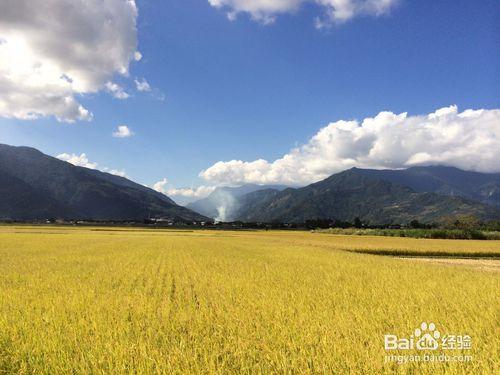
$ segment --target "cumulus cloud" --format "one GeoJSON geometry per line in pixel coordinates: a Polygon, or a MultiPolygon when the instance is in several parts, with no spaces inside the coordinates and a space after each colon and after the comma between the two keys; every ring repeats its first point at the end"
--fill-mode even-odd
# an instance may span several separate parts
{"type": "Polygon", "coordinates": [[[105,85],[106,90],[114,97],[121,100],[126,99],[127,99],[131,96],[124,90],[124,88],[117,84],[112,82],[107,82],[105,85]]]}
{"type": "Polygon", "coordinates": [[[166,189],[168,182],[169,181],[165,178],[164,178],[152,185],[154,190],[163,194],[165,194],[167,193],[167,189],[166,189]]]}
{"type": "Polygon", "coordinates": [[[183,205],[196,200],[207,197],[211,193],[215,190],[216,186],[200,186],[196,188],[177,188],[169,186],[169,182],[167,178],[163,178],[163,179],[153,184],[153,189],[156,191],[166,195],[170,197],[173,197],[176,202],[183,205]]]}
{"type": "Polygon", "coordinates": [[[116,128],[118,129],[112,133],[113,137],[118,138],[126,138],[130,137],[134,135],[134,133],[128,126],[124,125],[120,125],[116,128]]]}
{"type": "Polygon", "coordinates": [[[143,79],[135,79],[134,81],[136,85],[136,89],[141,92],[150,92],[151,90],[151,88],[149,84],[146,80],[147,79],[141,78],[143,79]]]}
{"type": "Polygon", "coordinates": [[[141,55],[137,50],[137,36],[136,25],[137,11],[135,0],[1,0],[0,8],[0,116],[9,118],[32,119],[47,116],[55,116],[58,121],[72,122],[78,120],[91,120],[92,113],[78,102],[82,96],[105,89],[118,98],[125,98],[128,94],[111,80],[116,74],[127,76],[130,62],[134,60],[139,60],[141,55]]]}
{"type": "Polygon", "coordinates": [[[80,155],[72,153],[63,153],[56,156],[59,159],[80,167],[84,167],[86,168],[98,170],[118,176],[123,177],[127,177],[126,172],[123,170],[111,169],[107,167],[99,168],[98,163],[89,161],[88,157],[87,157],[86,153],[81,153],[80,155]]]}
{"type": "Polygon", "coordinates": [[[168,189],[165,194],[171,198],[178,204],[182,205],[186,205],[193,202],[206,197],[215,190],[215,186],[203,186],[203,185],[196,188],[176,188],[172,187],[168,189]]]}
{"type": "Polygon", "coordinates": [[[172,188],[167,190],[167,195],[172,196],[181,196],[187,198],[194,198],[198,199],[207,197],[211,193],[215,190],[216,186],[205,186],[203,185],[196,188],[178,188],[180,189],[172,188]]]}
{"type": "Polygon", "coordinates": [[[399,0],[207,0],[214,7],[221,8],[227,11],[227,15],[230,20],[235,20],[239,13],[247,13],[255,20],[265,24],[272,23],[279,14],[290,13],[297,11],[302,6],[307,3],[314,4],[323,9],[325,15],[321,18],[316,18],[316,27],[324,27],[335,22],[343,22],[360,15],[365,15],[378,16],[389,12],[391,9],[399,0]]]}
{"type": "Polygon", "coordinates": [[[387,168],[396,169],[419,165],[444,165],[484,172],[500,172],[500,110],[496,109],[467,110],[459,112],[457,106],[450,106],[426,115],[410,116],[406,113],[381,112],[373,118],[366,118],[362,121],[351,120],[347,121],[341,120],[330,124],[323,128],[305,144],[292,150],[281,158],[272,162],[261,159],[253,161],[232,160],[226,162],[220,161],[200,173],[200,177],[214,184],[242,184],[246,183],[302,185],[321,180],[334,173],[353,167],[382,169],[387,168]]]}
{"type": "Polygon", "coordinates": [[[97,163],[91,162],[89,160],[85,152],[79,155],[75,154],[63,153],[56,156],[59,159],[70,163],[74,165],[91,169],[97,169],[97,163]]]}
{"type": "Polygon", "coordinates": [[[136,90],[142,93],[149,93],[150,97],[160,101],[165,101],[166,97],[164,93],[160,90],[157,88],[153,88],[145,78],[136,78],[134,81],[136,88],[136,90]]]}

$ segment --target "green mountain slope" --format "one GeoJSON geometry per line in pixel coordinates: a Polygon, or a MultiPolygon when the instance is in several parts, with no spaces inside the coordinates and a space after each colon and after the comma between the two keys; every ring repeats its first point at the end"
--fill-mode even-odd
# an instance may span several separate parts
{"type": "Polygon", "coordinates": [[[432,192],[443,195],[458,196],[491,205],[500,206],[500,173],[482,173],[462,170],[453,167],[439,166],[428,166],[424,167],[414,167],[403,170],[360,170],[360,172],[369,177],[382,179],[402,185],[407,186],[418,192],[432,192]]]}
{"type": "Polygon", "coordinates": [[[240,206],[245,203],[241,198],[247,195],[251,197],[254,192],[270,189],[274,189],[278,191],[285,189],[285,186],[277,185],[271,185],[267,186],[263,185],[248,184],[238,187],[218,187],[207,197],[188,204],[186,207],[203,215],[215,218],[224,221],[229,221],[234,220],[237,216],[237,212],[242,209],[240,206]]]}
{"type": "Polygon", "coordinates": [[[237,219],[245,221],[270,222],[302,222],[310,219],[325,218],[352,221],[357,217],[370,224],[408,223],[412,220],[418,220],[422,222],[438,222],[447,217],[459,215],[473,215],[486,220],[500,218],[500,211],[493,207],[459,197],[445,196],[427,192],[421,193],[404,186],[382,179],[367,175],[361,170],[355,168],[335,175],[324,180],[299,189],[287,189],[281,192],[269,192],[243,197],[247,201],[243,209],[238,212],[237,219]]]}
{"type": "Polygon", "coordinates": [[[177,205],[168,197],[125,178],[85,168],[79,167],[46,155],[32,148],[24,147],[16,147],[0,144],[0,214],[0,218],[27,220],[52,218],[108,220],[143,220],[149,217],[188,221],[197,220],[207,220],[204,216],[177,205]]]}

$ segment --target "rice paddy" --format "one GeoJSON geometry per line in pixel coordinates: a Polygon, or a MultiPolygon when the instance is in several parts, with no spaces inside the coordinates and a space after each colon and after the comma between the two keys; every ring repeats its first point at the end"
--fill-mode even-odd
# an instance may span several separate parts
{"type": "Polygon", "coordinates": [[[445,264],[369,254],[364,252],[390,251],[392,255],[403,253],[500,257],[500,241],[439,240],[333,235],[306,232],[260,231],[179,231],[115,228],[41,227],[2,226],[0,230],[0,373],[40,374],[91,373],[243,374],[418,373],[499,373],[499,307],[500,273],[464,264],[445,264]],[[425,352],[429,354],[446,354],[453,357],[451,361],[407,362],[387,359],[387,355],[417,355],[425,353],[417,350],[384,350],[384,335],[410,336],[422,322],[434,322],[440,332],[466,334],[472,338],[471,349],[425,352]],[[471,356],[466,362],[460,356],[471,356]]]}

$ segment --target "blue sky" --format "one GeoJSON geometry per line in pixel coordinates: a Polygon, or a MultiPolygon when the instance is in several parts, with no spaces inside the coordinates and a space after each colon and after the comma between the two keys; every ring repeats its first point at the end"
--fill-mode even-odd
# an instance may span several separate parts
{"type": "Polygon", "coordinates": [[[500,90],[500,3],[495,0],[412,1],[402,0],[383,15],[362,15],[317,30],[313,21],[325,11],[312,3],[305,3],[295,12],[278,14],[272,24],[264,24],[245,13],[238,14],[236,20],[229,20],[224,9],[213,7],[205,0],[174,0],[166,2],[137,0],[137,48],[143,59],[130,62],[129,77],[115,75],[114,80],[132,96],[124,100],[116,99],[104,90],[78,96],[78,101],[93,113],[93,121],[59,122],[51,115],[32,120],[0,118],[0,143],[32,146],[54,156],[64,153],[86,154],[89,160],[104,168],[123,170],[135,181],[151,185],[165,177],[171,187],[188,187],[213,184],[218,181],[206,181],[198,177],[199,173],[220,161],[264,159],[271,162],[282,157],[295,147],[306,144],[322,128],[333,121],[371,118],[382,111],[407,112],[409,116],[430,114],[440,108],[457,105],[459,110],[499,108],[500,90]],[[112,136],[118,125],[127,125],[134,133],[132,137],[120,138],[112,136]],[[153,91],[137,92],[133,80],[147,79],[153,91]]]}

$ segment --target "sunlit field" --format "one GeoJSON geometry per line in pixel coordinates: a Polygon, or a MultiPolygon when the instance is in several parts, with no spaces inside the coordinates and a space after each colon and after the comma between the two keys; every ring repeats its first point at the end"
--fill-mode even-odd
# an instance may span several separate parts
{"type": "Polygon", "coordinates": [[[488,253],[500,258],[500,241],[473,241],[344,236],[304,232],[169,231],[165,230],[0,226],[0,373],[179,373],[261,374],[354,373],[413,372],[424,373],[498,373],[499,301],[500,273],[463,264],[446,264],[354,252],[383,250],[474,255],[488,253]],[[388,353],[384,348],[384,335],[391,333],[408,337],[423,321],[434,322],[440,331],[466,334],[472,337],[472,349],[447,353],[472,355],[469,362],[399,363],[384,360],[387,354],[413,354],[417,351],[388,353]]]}

